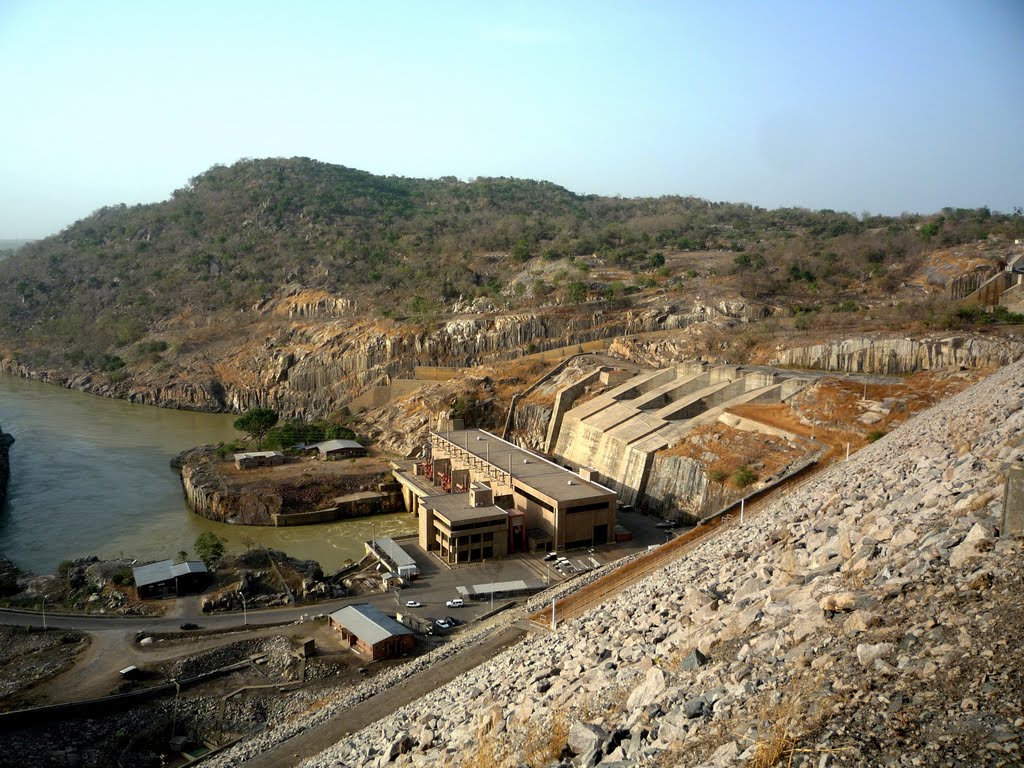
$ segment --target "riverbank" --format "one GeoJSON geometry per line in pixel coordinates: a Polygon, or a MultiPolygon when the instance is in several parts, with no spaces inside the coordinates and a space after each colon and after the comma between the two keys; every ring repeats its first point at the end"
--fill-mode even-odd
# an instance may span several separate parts
{"type": "Polygon", "coordinates": [[[10,475],[9,460],[9,451],[10,447],[14,442],[14,437],[6,433],[0,427],[0,506],[2,506],[6,500],[8,484],[10,475]]]}

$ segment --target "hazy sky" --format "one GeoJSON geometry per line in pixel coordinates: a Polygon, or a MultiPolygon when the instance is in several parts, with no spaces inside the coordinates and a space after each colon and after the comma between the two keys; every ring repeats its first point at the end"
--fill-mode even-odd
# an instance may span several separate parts
{"type": "Polygon", "coordinates": [[[985,205],[1004,212],[1024,203],[1024,2],[1017,0],[663,2],[304,2],[0,0],[0,237],[44,237],[107,204],[159,201],[212,165],[244,157],[307,156],[383,174],[425,177],[511,176],[548,179],[579,193],[625,195],[690,194],[715,200],[892,213],[985,205]]]}

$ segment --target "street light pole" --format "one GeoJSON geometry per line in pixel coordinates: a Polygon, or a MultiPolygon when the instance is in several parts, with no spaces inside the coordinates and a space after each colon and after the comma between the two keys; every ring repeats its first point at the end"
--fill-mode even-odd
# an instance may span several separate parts
{"type": "Polygon", "coordinates": [[[243,607],[243,624],[247,626],[247,610],[245,596],[240,590],[238,593],[242,599],[243,607]]]}
{"type": "Polygon", "coordinates": [[[45,610],[45,603],[48,596],[44,595],[42,597],[42,614],[43,630],[47,629],[47,626],[45,610]]]}

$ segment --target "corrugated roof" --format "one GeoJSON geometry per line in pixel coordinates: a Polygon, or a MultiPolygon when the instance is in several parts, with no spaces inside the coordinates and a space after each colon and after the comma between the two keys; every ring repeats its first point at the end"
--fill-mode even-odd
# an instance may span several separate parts
{"type": "Polygon", "coordinates": [[[393,636],[414,634],[410,630],[385,614],[381,610],[370,604],[352,604],[333,613],[329,616],[334,622],[344,627],[357,637],[370,645],[374,645],[393,636]]]}
{"type": "Polygon", "coordinates": [[[316,447],[322,454],[333,450],[350,449],[360,449],[364,447],[358,442],[353,440],[339,439],[335,439],[316,444],[316,447]]]}
{"type": "Polygon", "coordinates": [[[512,592],[539,591],[547,586],[544,582],[538,579],[530,578],[509,581],[479,584],[468,586],[460,586],[456,589],[462,597],[485,596],[492,594],[512,592]]]}
{"type": "Polygon", "coordinates": [[[269,458],[277,456],[283,456],[283,452],[279,451],[257,451],[255,452],[246,452],[233,454],[234,459],[237,460],[244,458],[269,458]]]}
{"type": "Polygon", "coordinates": [[[406,552],[391,537],[382,537],[374,540],[372,543],[377,551],[385,556],[395,568],[399,568],[411,566],[416,566],[415,560],[406,552]]]}
{"type": "Polygon", "coordinates": [[[189,561],[175,564],[173,560],[168,559],[141,566],[133,567],[134,580],[137,587],[163,582],[190,573],[206,573],[207,569],[203,561],[189,561]]]}

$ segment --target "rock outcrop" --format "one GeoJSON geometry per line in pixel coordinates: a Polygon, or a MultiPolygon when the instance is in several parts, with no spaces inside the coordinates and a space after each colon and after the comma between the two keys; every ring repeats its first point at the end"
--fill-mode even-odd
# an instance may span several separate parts
{"type": "Polygon", "coordinates": [[[332,520],[344,517],[400,510],[400,495],[383,493],[378,501],[332,508],[336,497],[364,491],[377,491],[390,480],[390,474],[382,469],[358,473],[336,474],[303,472],[267,477],[254,474],[252,478],[229,477],[227,467],[234,467],[220,460],[215,446],[202,446],[184,453],[173,460],[172,465],[180,468],[184,494],[189,505],[197,514],[222,522],[246,525],[294,525],[332,520]],[[332,509],[331,515],[326,513],[326,508],[332,509]]]}
{"type": "Polygon", "coordinates": [[[106,374],[33,369],[0,353],[0,371],[135,403],[192,410],[242,412],[254,407],[272,407],[285,417],[316,418],[331,414],[372,386],[411,375],[416,365],[474,366],[511,358],[528,351],[543,351],[596,340],[651,331],[678,329],[716,318],[744,321],[751,310],[740,300],[617,311],[570,312],[559,310],[531,313],[452,318],[431,329],[382,321],[337,317],[347,307],[320,298],[298,303],[285,300],[260,308],[260,320],[232,344],[213,350],[210,343],[182,339],[165,354],[173,358],[174,366],[127,368],[116,383],[106,374]]]}
{"type": "Polygon", "coordinates": [[[0,506],[4,503],[6,499],[8,485],[10,473],[9,454],[10,446],[14,443],[14,439],[12,435],[5,433],[0,428],[0,506]]]}
{"type": "Polygon", "coordinates": [[[783,351],[774,363],[794,367],[835,371],[847,373],[906,374],[921,371],[958,367],[975,368],[996,368],[1024,357],[1024,341],[962,336],[952,336],[942,338],[913,339],[909,338],[851,338],[841,341],[794,348],[783,351]]]}
{"type": "MultiPolygon", "coordinates": [[[[1020,652],[1024,622],[1024,537],[997,532],[1004,471],[1024,455],[1024,363],[1016,363],[917,418],[739,524],[553,633],[538,634],[304,763],[308,768],[359,765],[548,765],[569,754],[574,766],[602,764],[728,766],[758,757],[760,764],[824,765],[1020,764],[1024,744],[1024,659],[1020,652]]],[[[219,766],[265,747],[273,731],[214,759],[219,766]]]]}

